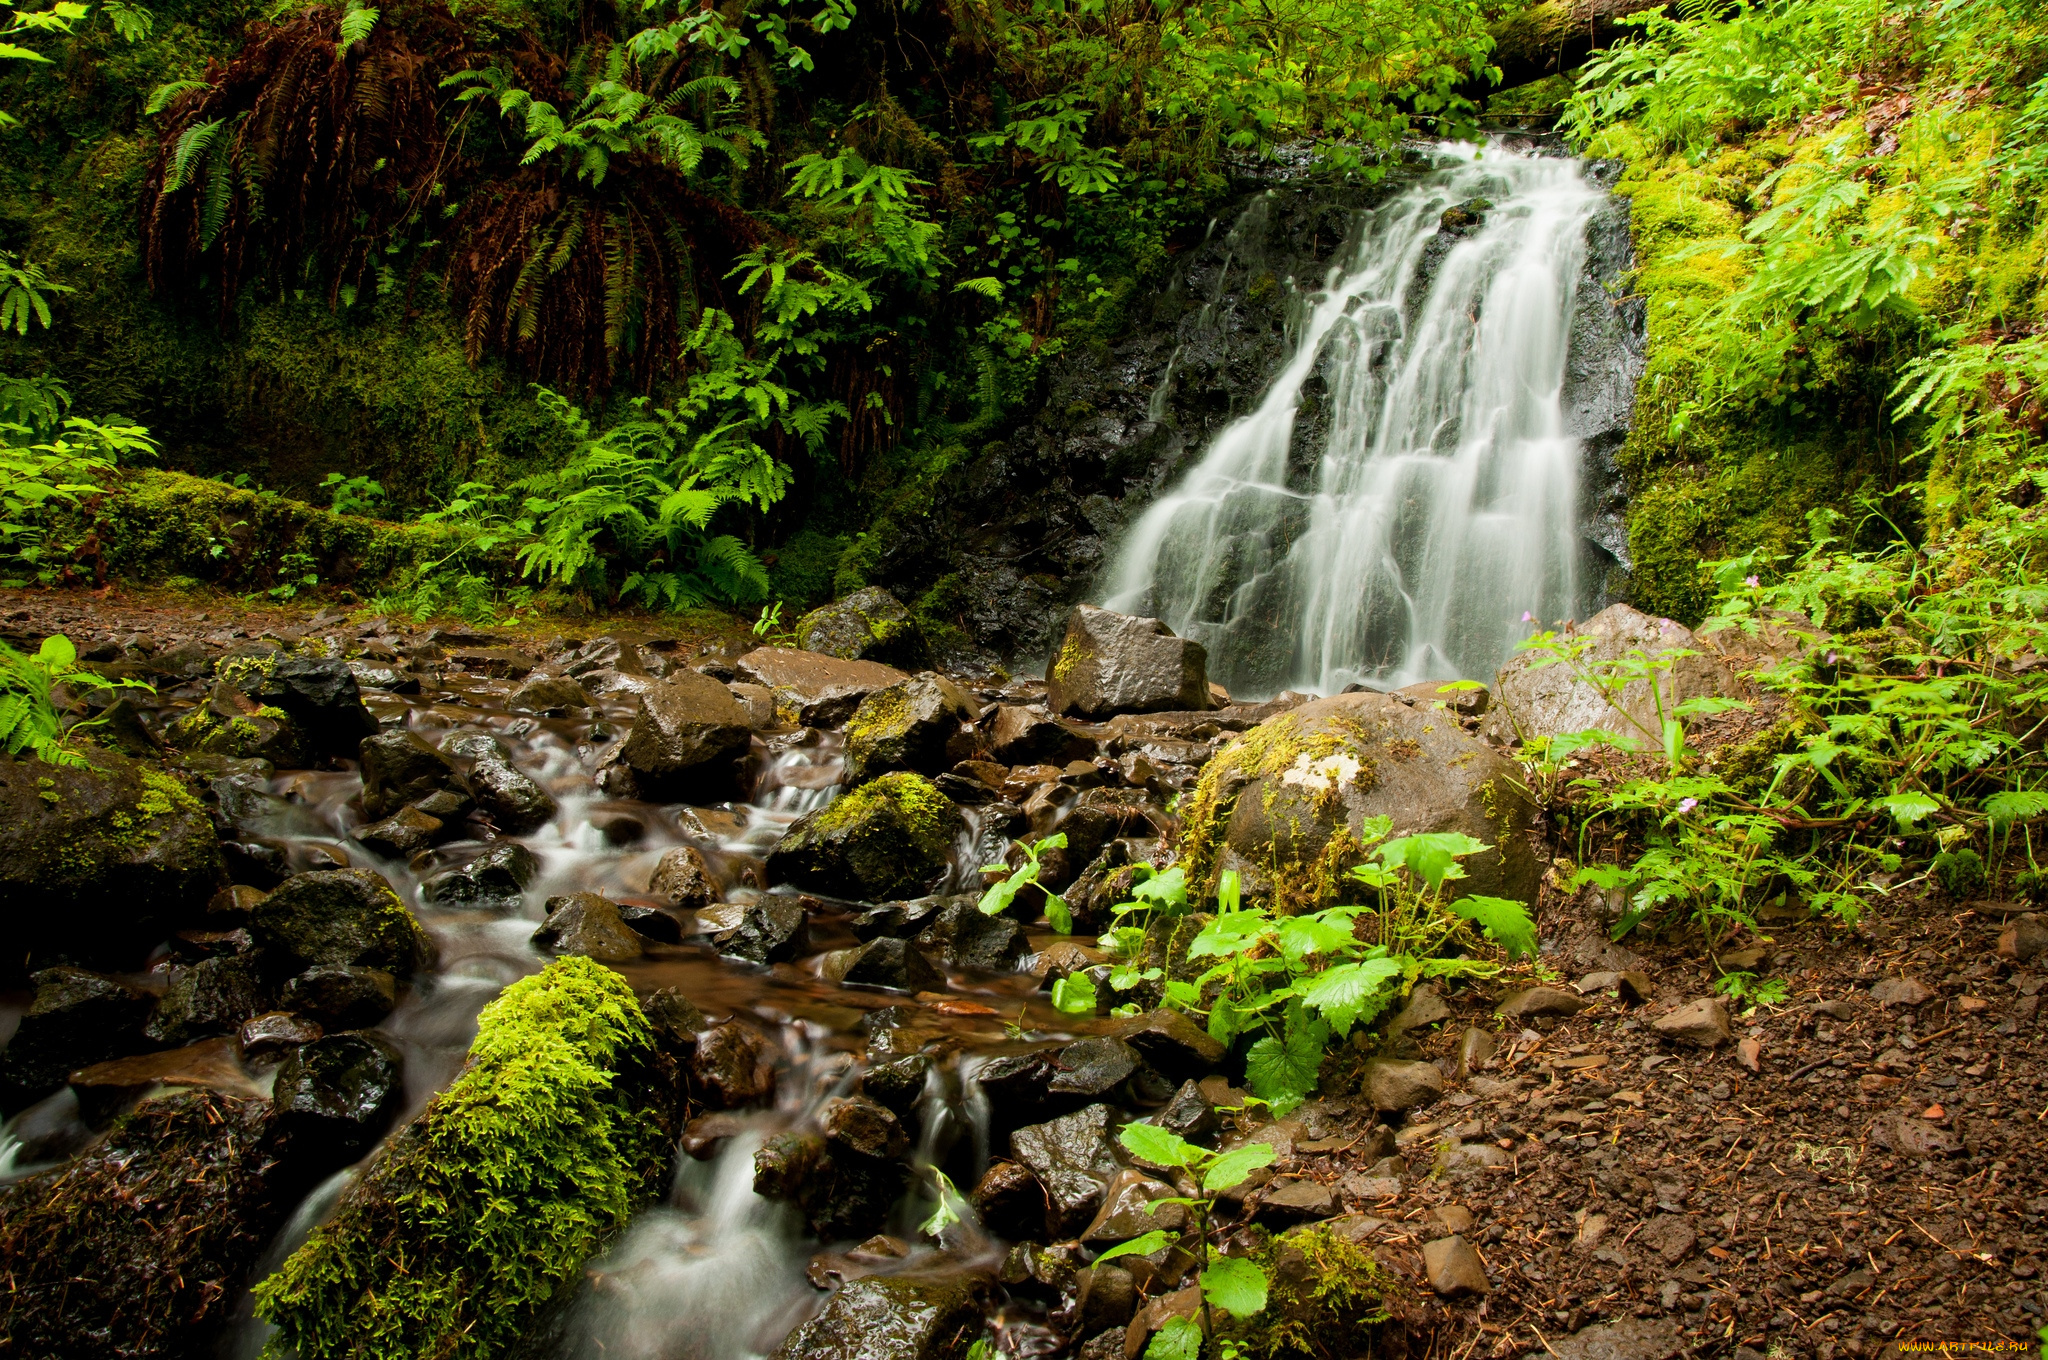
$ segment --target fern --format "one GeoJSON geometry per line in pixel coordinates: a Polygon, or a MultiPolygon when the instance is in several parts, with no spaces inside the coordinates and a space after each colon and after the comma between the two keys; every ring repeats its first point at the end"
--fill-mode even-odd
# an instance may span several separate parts
{"type": "Polygon", "coordinates": [[[179,137],[163,185],[164,193],[176,192],[191,185],[194,171],[205,163],[225,123],[224,119],[216,118],[187,128],[179,137]]]}
{"type": "Polygon", "coordinates": [[[187,79],[162,83],[153,89],[145,104],[144,114],[152,116],[162,113],[171,104],[186,94],[209,88],[207,81],[187,79]]]}
{"type": "Polygon", "coordinates": [[[81,767],[88,762],[73,746],[73,739],[102,720],[97,719],[66,725],[64,718],[70,703],[60,706],[57,696],[60,688],[76,694],[90,689],[129,688],[151,689],[144,683],[127,679],[112,681],[78,667],[76,647],[65,634],[46,636],[36,654],[24,654],[0,642],[0,748],[10,755],[28,754],[49,764],[81,767]]]}
{"type": "Polygon", "coordinates": [[[350,0],[339,21],[339,39],[335,51],[336,58],[340,59],[354,46],[368,38],[374,29],[380,17],[380,9],[362,5],[359,0],[350,0]]]}

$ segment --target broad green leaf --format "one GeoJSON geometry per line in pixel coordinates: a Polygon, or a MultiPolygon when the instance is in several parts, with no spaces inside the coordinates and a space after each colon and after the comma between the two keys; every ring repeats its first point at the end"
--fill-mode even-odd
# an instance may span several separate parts
{"type": "Polygon", "coordinates": [[[1202,1183],[1204,1191],[1213,1195],[1241,1184],[1252,1171],[1272,1164],[1276,1157],[1275,1149],[1270,1144],[1254,1143],[1223,1153],[1215,1158],[1204,1170],[1202,1183]]]}
{"type": "Polygon", "coordinates": [[[1186,900],[1185,870],[1177,865],[1161,873],[1157,873],[1138,884],[1130,891],[1133,898],[1151,902],[1164,906],[1183,906],[1186,900]]]}
{"type": "Polygon", "coordinates": [[[1073,922],[1070,909],[1059,894],[1047,892],[1045,914],[1050,924],[1057,933],[1068,936],[1073,933],[1073,922]]]}
{"type": "Polygon", "coordinates": [[[1188,956],[1192,958],[1240,954],[1258,944],[1272,929],[1273,919],[1262,911],[1253,909],[1218,915],[1189,943],[1188,956]]]}
{"type": "Polygon", "coordinates": [[[1124,1126],[1119,1133],[1119,1141],[1134,1156],[1160,1166],[1191,1166],[1205,1154],[1203,1149],[1156,1125],[1134,1122],[1124,1126]]]}
{"type": "Polygon", "coordinates": [[[1188,1318],[1177,1317],[1170,1320],[1154,1334],[1144,1353],[1143,1360],[1201,1360],[1203,1334],[1199,1325],[1188,1318]]]}
{"type": "Polygon", "coordinates": [[[1109,1248],[1095,1257],[1096,1264],[1127,1255],[1148,1255],[1165,1247],[1174,1239],[1164,1231],[1155,1229],[1128,1241],[1109,1248]]]}
{"type": "Polygon", "coordinates": [[[1068,1014],[1094,1014],[1098,1005],[1097,990],[1091,978],[1084,972],[1074,972],[1056,980],[1051,993],[1051,999],[1055,1009],[1068,1014]]]}
{"type": "Polygon", "coordinates": [[[1282,953],[1291,961],[1297,962],[1307,956],[1315,954],[1330,954],[1358,943],[1348,923],[1333,922],[1318,916],[1281,917],[1275,924],[1282,953]]]}
{"type": "Polygon", "coordinates": [[[1308,1044],[1301,1036],[1290,1035],[1288,1042],[1271,1036],[1257,1040],[1247,1052],[1246,1065],[1247,1079],[1254,1094],[1277,1104],[1284,1099],[1297,1103],[1315,1088],[1322,1054],[1321,1043],[1308,1044]]]}
{"type": "Polygon", "coordinates": [[[1013,877],[988,886],[978,904],[978,909],[983,915],[998,916],[1009,908],[1021,883],[1013,877]]]}
{"type": "Polygon", "coordinates": [[[1426,883],[1432,891],[1439,889],[1446,878],[1456,876],[1458,858],[1488,849],[1488,845],[1464,833],[1445,832],[1412,835],[1386,842],[1376,853],[1377,859],[1391,867],[1405,868],[1426,883]]]}
{"type": "Polygon", "coordinates": [[[2048,813],[2048,791],[2008,791],[1992,795],[1984,804],[1985,814],[1996,824],[2005,825],[2048,813]]]}
{"type": "Polygon", "coordinates": [[[1268,1294],[1268,1281],[1264,1271],[1254,1262],[1241,1258],[1221,1257],[1201,1273],[1200,1280],[1203,1296],[1212,1306],[1240,1318],[1252,1316],[1265,1308],[1268,1294]]]}
{"type": "Polygon", "coordinates": [[[1479,925],[1487,936],[1503,947],[1512,959],[1531,958],[1538,952],[1533,922],[1524,904],[1513,900],[1481,896],[1467,896],[1452,902],[1448,908],[1451,913],[1479,925]]]}
{"type": "Polygon", "coordinates": [[[1873,800],[1872,806],[1890,811],[1903,829],[1911,829],[1927,817],[1940,810],[1941,804],[1927,793],[1908,791],[1889,795],[1873,800]]]}
{"type": "Polygon", "coordinates": [[[1403,975],[1403,964],[1398,958],[1380,958],[1339,965],[1322,971],[1296,984],[1296,992],[1304,1002],[1320,1011],[1334,1033],[1343,1035],[1368,1008],[1378,1011],[1372,1003],[1390,1000],[1393,985],[1403,975]]]}

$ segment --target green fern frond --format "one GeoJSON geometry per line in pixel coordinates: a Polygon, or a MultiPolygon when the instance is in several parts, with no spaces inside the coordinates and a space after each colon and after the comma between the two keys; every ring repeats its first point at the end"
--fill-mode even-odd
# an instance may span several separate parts
{"type": "Polygon", "coordinates": [[[205,162],[225,123],[225,119],[215,119],[188,127],[180,136],[173,154],[170,172],[165,179],[163,191],[168,194],[189,186],[195,169],[205,162]]]}

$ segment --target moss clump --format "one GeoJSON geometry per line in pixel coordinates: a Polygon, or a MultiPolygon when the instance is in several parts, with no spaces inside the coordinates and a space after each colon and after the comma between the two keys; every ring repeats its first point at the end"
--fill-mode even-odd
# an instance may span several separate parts
{"type": "MultiPolygon", "coordinates": [[[[1333,717],[1322,718],[1318,731],[1305,731],[1298,714],[1286,712],[1249,730],[1208,762],[1185,809],[1176,849],[1190,885],[1208,891],[1214,888],[1224,836],[1241,791],[1253,783],[1266,781],[1269,800],[1277,797],[1277,780],[1305,758],[1311,762],[1344,753],[1359,761],[1359,770],[1346,787],[1370,791],[1377,779],[1368,753],[1370,734],[1355,721],[1333,717]]],[[[1315,796],[1320,800],[1334,800],[1340,794],[1334,780],[1315,796]]]]}
{"type": "Polygon", "coordinates": [[[258,1312],[279,1328],[278,1341],[304,1360],[492,1356],[506,1351],[574,1292],[584,1262],[658,1194],[668,1170],[676,1117],[674,1066],[657,1050],[649,1024],[622,977],[584,957],[566,957],[511,987],[483,1011],[465,1070],[344,1197],[337,1215],[256,1290],[258,1312]]]}
{"type": "Polygon", "coordinates": [[[1260,1360],[1372,1354],[1372,1331],[1391,1319],[1406,1290],[1399,1280],[1381,1267],[1369,1251],[1323,1224],[1292,1231],[1270,1242],[1259,1259],[1270,1281],[1267,1308],[1249,1319],[1232,1319],[1218,1313],[1223,1337],[1235,1341],[1260,1360]],[[1341,1348],[1332,1349],[1336,1338],[1342,1338],[1341,1348]]]}
{"type": "Polygon", "coordinates": [[[793,883],[817,892],[860,900],[889,900],[929,891],[948,869],[964,822],[952,801],[921,775],[899,771],[865,783],[796,823],[770,853],[767,870],[774,881],[793,883]]]}
{"type": "Polygon", "coordinates": [[[1050,679],[1063,683],[1068,681],[1075,672],[1089,657],[1088,650],[1078,638],[1069,637],[1065,641],[1051,669],[1050,679]]]}
{"type": "Polygon", "coordinates": [[[901,736],[911,720],[911,701],[907,689],[901,685],[894,685],[873,692],[864,698],[848,722],[845,732],[847,747],[865,746],[888,738],[901,736]]]}

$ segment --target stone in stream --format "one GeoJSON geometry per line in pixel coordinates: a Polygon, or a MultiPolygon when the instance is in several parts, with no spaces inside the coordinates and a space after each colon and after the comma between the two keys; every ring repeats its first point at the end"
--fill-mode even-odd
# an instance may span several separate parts
{"type": "Polygon", "coordinates": [[[916,938],[930,926],[941,912],[962,901],[971,909],[979,899],[972,896],[934,895],[900,902],[886,903],[868,910],[853,920],[851,927],[856,939],[865,942],[885,935],[901,938],[916,938]]]}
{"type": "Polygon", "coordinates": [[[536,947],[557,955],[580,955],[602,962],[621,962],[639,958],[645,953],[641,938],[621,918],[617,905],[596,892],[582,892],[547,899],[547,919],[531,936],[536,947]]]}
{"type": "Polygon", "coordinates": [[[920,1052],[870,1067],[862,1077],[861,1092],[902,1119],[909,1116],[924,1093],[931,1066],[931,1059],[920,1052]]]}
{"type": "Polygon", "coordinates": [[[1185,711],[1213,708],[1206,672],[1207,653],[1200,643],[1178,637],[1158,619],[1127,616],[1081,603],[1069,614],[1062,638],[1046,671],[1047,708],[1054,713],[1092,717],[1166,710],[1185,711]]]}
{"type": "Polygon", "coordinates": [[[930,652],[924,635],[907,608],[889,592],[878,587],[867,587],[801,616],[795,629],[800,646],[810,652],[845,660],[864,660],[913,669],[930,665],[930,652]]]}
{"type": "Polygon", "coordinates": [[[684,937],[684,923],[678,916],[664,908],[622,903],[618,909],[622,921],[637,934],[654,943],[673,945],[681,943],[684,937]]]}
{"type": "Polygon", "coordinates": [[[1490,710],[1481,725],[1482,736],[1505,743],[1597,728],[1643,738],[1655,746],[1660,731],[1659,696],[1664,714],[1689,699],[1741,694],[1742,683],[1713,645],[1672,620],[1652,618],[1625,604],[1614,604],[1576,627],[1569,640],[1588,646],[1582,660],[1589,664],[1620,661],[1636,653],[1654,658],[1685,650],[1695,654],[1676,658],[1657,678],[1655,694],[1648,679],[1635,681],[1622,691],[1618,707],[1566,665],[1538,665],[1542,652],[1517,652],[1499,671],[1490,710]]]}
{"type": "Polygon", "coordinates": [[[464,780],[477,806],[500,832],[510,835],[526,834],[550,822],[559,810],[555,799],[532,779],[513,766],[508,748],[486,733],[466,732],[448,737],[440,746],[444,754],[471,762],[464,780]]]}
{"type": "Polygon", "coordinates": [[[906,992],[943,991],[947,985],[944,977],[913,943],[899,938],[885,936],[873,940],[855,950],[843,951],[841,957],[827,967],[827,978],[847,985],[875,987],[906,992]]]}
{"type": "Polygon", "coordinates": [[[1067,1043],[1053,1054],[1047,1091],[1051,1095],[1092,1099],[1107,1096],[1144,1069],[1143,1059],[1133,1047],[1112,1036],[1090,1036],[1067,1043]]]}
{"type": "Polygon", "coordinates": [[[429,877],[420,885],[421,900],[436,906],[512,911],[523,903],[524,891],[539,874],[540,862],[531,850],[516,841],[497,841],[467,863],[429,877]]]}
{"type": "Polygon", "coordinates": [[[229,881],[215,829],[205,809],[179,780],[154,766],[86,747],[84,766],[51,765],[37,759],[0,755],[0,920],[7,928],[7,957],[0,965],[0,985],[17,986],[33,971],[59,963],[114,969],[140,969],[156,944],[176,929],[202,921],[206,902],[229,881]]]}
{"type": "Polygon", "coordinates": [[[929,774],[948,768],[948,743],[960,732],[962,722],[972,722],[980,713],[976,702],[945,676],[928,672],[868,694],[848,720],[845,731],[845,782],[857,785],[892,771],[907,769],[929,774]]]}
{"type": "Polygon", "coordinates": [[[289,975],[319,964],[358,965],[408,978],[434,959],[434,945],[384,877],[370,870],[348,869],[311,872],[290,877],[252,909],[249,928],[278,972],[289,975]]]}
{"type": "Polygon", "coordinates": [[[1065,1239],[1084,1228],[1099,1207],[1108,1181],[1121,1169],[1109,1138],[1113,1115],[1108,1105],[1098,1104],[1062,1118],[1016,1130],[1010,1137],[1012,1155],[1032,1172],[1046,1192],[1048,1202],[1047,1231],[1055,1239],[1065,1239]]]}
{"type": "Polygon", "coordinates": [[[966,829],[958,808],[921,775],[897,772],[856,788],[832,803],[799,819],[767,855],[768,878],[832,896],[871,901],[911,898],[934,887],[949,871],[956,840],[966,829]]]}
{"type": "Polygon", "coordinates": [[[770,1041],[745,1023],[730,1021],[699,1033],[690,1069],[692,1088],[704,1103],[714,1109],[738,1108],[763,1103],[772,1097],[775,1085],[774,1048],[770,1041]]]}
{"type": "Polygon", "coordinates": [[[1162,1073],[1170,1077],[1196,1079],[1205,1075],[1222,1061],[1227,1048],[1182,1012],[1159,1008],[1131,1018],[1120,1023],[1113,1033],[1162,1073]]]}
{"type": "Polygon", "coordinates": [[[817,1117],[827,1141],[864,1156],[875,1158],[899,1157],[909,1147],[909,1139],[894,1112],[879,1102],[862,1097],[834,1097],[823,1103],[817,1117]]]}
{"type": "Polygon", "coordinates": [[[56,967],[34,974],[35,995],[10,1041],[0,1053],[0,1115],[10,1115],[61,1088],[72,1071],[153,1045],[143,1035],[156,1001],[149,994],[118,980],[76,968],[56,967]]]}
{"type": "Polygon", "coordinates": [[[537,673],[524,680],[506,700],[509,710],[538,713],[544,716],[559,717],[574,709],[589,709],[594,705],[591,697],[576,680],[565,676],[537,673]]]}
{"type": "Polygon", "coordinates": [[[974,1187],[969,1198],[984,1227],[992,1234],[1010,1240],[1029,1240],[1044,1233],[1047,1221],[1048,1200],[1044,1189],[1030,1169],[1020,1162],[996,1161],[991,1164],[974,1187]]]}
{"type": "Polygon", "coordinates": [[[353,833],[356,841],[375,854],[386,859],[407,860],[449,836],[450,830],[442,820],[421,811],[416,806],[405,806],[390,817],[360,828],[353,833]]]}
{"type": "Polygon", "coordinates": [[[716,898],[716,882],[702,854],[691,846],[676,846],[664,852],[650,875],[649,893],[665,898],[672,907],[698,909],[709,905],[716,898]]]}
{"type": "Polygon", "coordinates": [[[1701,998],[1655,1020],[1651,1026],[1660,1036],[1697,1047],[1711,1048],[1730,1041],[1732,1033],[1725,1005],[1717,998],[1701,998]]]}
{"type": "Polygon", "coordinates": [[[288,1051],[279,1067],[271,1095],[285,1133],[294,1140],[345,1157],[368,1147],[384,1130],[403,1098],[403,1057],[390,1042],[373,1032],[327,1034],[288,1051]]]}
{"type": "Polygon", "coordinates": [[[357,747],[363,782],[360,802],[364,815],[374,822],[384,820],[406,805],[438,792],[455,789],[460,784],[453,763],[418,736],[408,731],[393,731],[365,738],[357,747]]]}
{"type": "Polygon", "coordinates": [[[206,958],[179,972],[162,996],[144,1033],[154,1045],[179,1048],[206,1036],[235,1033],[246,1019],[268,1008],[266,992],[256,958],[245,955],[206,958]]]}
{"type": "Polygon", "coordinates": [[[310,747],[320,755],[335,757],[355,754],[361,741],[377,731],[377,722],[361,701],[359,685],[347,662],[338,658],[318,658],[276,653],[267,657],[223,657],[217,669],[218,678],[260,705],[282,710],[303,733],[310,747]]]}
{"type": "Polygon", "coordinates": [[[978,1273],[962,1271],[955,1273],[910,1273],[870,1276],[850,1282],[833,1295],[817,1315],[797,1328],[774,1353],[773,1360],[964,1360],[971,1340],[981,1332],[989,1281],[978,1273]]]}
{"type": "Polygon", "coordinates": [[[799,901],[785,896],[769,895],[746,906],[738,926],[715,936],[720,954],[762,965],[789,960],[810,950],[807,912],[799,901]]]}
{"type": "Polygon", "coordinates": [[[624,774],[607,782],[620,796],[635,796],[649,801],[713,803],[734,797],[739,790],[740,764],[753,739],[749,717],[724,684],[687,668],[642,688],[632,729],[618,750],[610,769],[624,774]]]}
{"type": "Polygon", "coordinates": [[[841,726],[870,693],[911,679],[906,672],[873,661],[846,660],[797,649],[772,647],[756,649],[740,657],[735,664],[741,679],[765,687],[773,693],[778,714],[803,726],[826,728],[841,726]]]}
{"type": "Polygon", "coordinates": [[[312,967],[288,980],[280,999],[290,1011],[316,1019],[327,1030],[361,1029],[373,1026],[390,1014],[397,1004],[397,980],[390,972],[378,969],[329,964],[312,967]]]}
{"type": "Polygon", "coordinates": [[[322,1026],[314,1021],[280,1011],[273,1011],[253,1016],[243,1023],[237,1035],[237,1047],[244,1061],[255,1063],[282,1057],[288,1050],[321,1037],[324,1031],[322,1026]]]}
{"type": "Polygon", "coordinates": [[[1094,758],[1098,750],[1098,741],[1072,723],[1051,716],[1042,707],[1010,704],[996,706],[986,728],[994,759],[1005,766],[1052,765],[1063,766],[1071,761],[1094,758]]]}
{"type": "Polygon", "coordinates": [[[206,700],[171,723],[164,732],[169,745],[194,755],[257,759],[287,768],[301,768],[314,764],[318,757],[311,741],[287,712],[259,703],[230,684],[217,684],[206,700]]]}
{"type": "Polygon", "coordinates": [[[918,944],[937,951],[947,965],[1001,972],[1013,971],[1030,951],[1029,937],[1021,924],[1006,917],[991,917],[980,912],[972,896],[952,898],[915,937],[918,944]]]}
{"type": "Polygon", "coordinates": [[[1384,694],[1361,692],[1323,698],[1270,718],[1228,745],[1205,765],[1193,796],[1184,800],[1178,850],[1192,890],[1210,891],[1224,870],[1238,870],[1248,894],[1294,910],[1323,905],[1344,870],[1365,858],[1357,838],[1368,819],[1388,817],[1393,838],[1420,833],[1463,833],[1489,847],[1462,859],[1459,892],[1533,901],[1541,874],[1527,835],[1534,814],[1516,765],[1439,714],[1418,710],[1384,694]]]}

